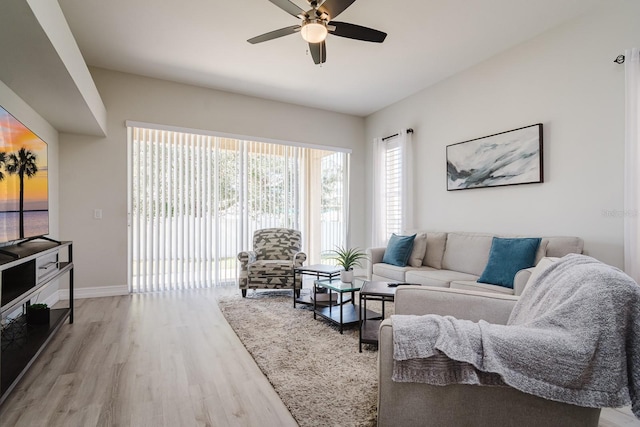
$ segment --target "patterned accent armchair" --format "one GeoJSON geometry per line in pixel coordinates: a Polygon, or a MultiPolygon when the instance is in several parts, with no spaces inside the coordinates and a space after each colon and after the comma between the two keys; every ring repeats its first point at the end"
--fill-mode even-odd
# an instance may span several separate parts
{"type": "MultiPolygon", "coordinates": [[[[305,253],[301,252],[301,233],[296,230],[284,228],[268,228],[255,231],[253,238],[253,250],[240,252],[237,257],[240,262],[239,286],[243,297],[246,297],[247,289],[273,289],[294,288],[295,283],[294,268],[302,266],[307,257],[305,253]]],[[[298,287],[294,292],[300,292],[298,287]]]]}

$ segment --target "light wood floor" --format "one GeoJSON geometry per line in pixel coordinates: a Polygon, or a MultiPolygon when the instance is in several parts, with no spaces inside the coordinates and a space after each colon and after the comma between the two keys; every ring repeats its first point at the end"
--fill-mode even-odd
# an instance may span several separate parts
{"type": "MultiPolygon", "coordinates": [[[[215,302],[215,294],[238,291],[227,289],[217,289],[76,300],[75,324],[63,327],[0,409],[0,425],[4,427],[15,426],[83,426],[297,426],[295,421],[224,319],[215,302]]],[[[602,427],[640,426],[627,410],[608,410],[603,411],[601,422],[602,427]]]]}
{"type": "Polygon", "coordinates": [[[63,327],[0,410],[0,426],[83,426],[297,426],[295,421],[227,323],[218,308],[212,290],[192,291],[80,300],[76,302],[75,323],[63,327]]]}

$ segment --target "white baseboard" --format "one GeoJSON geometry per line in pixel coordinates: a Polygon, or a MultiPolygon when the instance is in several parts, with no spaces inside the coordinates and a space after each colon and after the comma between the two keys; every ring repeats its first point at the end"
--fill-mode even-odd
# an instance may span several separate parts
{"type": "MultiPolygon", "coordinates": [[[[84,288],[74,288],[74,299],[94,298],[101,297],[129,295],[128,285],[120,285],[118,286],[108,286],[84,288]]],[[[69,293],[68,289],[58,289],[59,300],[69,300],[69,293]]]]}
{"type": "Polygon", "coordinates": [[[50,307],[52,307],[60,300],[58,292],[55,292],[43,301],[40,302],[45,303],[50,307]]]}

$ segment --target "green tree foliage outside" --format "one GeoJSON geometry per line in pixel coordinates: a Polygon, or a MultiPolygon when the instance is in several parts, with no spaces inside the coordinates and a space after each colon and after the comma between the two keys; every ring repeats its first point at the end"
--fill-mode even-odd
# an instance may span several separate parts
{"type": "Polygon", "coordinates": [[[164,161],[153,156],[140,156],[133,160],[137,162],[144,161],[143,176],[134,176],[135,188],[134,209],[139,215],[144,209],[147,217],[175,217],[178,213],[200,217],[209,212],[217,211],[218,215],[231,214],[240,214],[245,205],[247,214],[254,219],[264,215],[286,216],[286,206],[293,206],[295,191],[293,187],[296,159],[276,154],[248,153],[232,150],[218,150],[212,158],[209,166],[215,173],[210,174],[212,182],[205,182],[207,174],[201,174],[189,168],[194,152],[167,161],[173,153],[169,149],[153,148],[159,151],[158,156],[165,156],[164,161]],[[192,197],[196,189],[203,186],[211,190],[210,198],[214,206],[206,206],[207,201],[202,201],[200,197],[192,197]],[[247,200],[241,201],[240,196],[243,192],[242,186],[246,186],[247,200]],[[161,162],[167,166],[165,170],[158,171],[157,166],[161,162]],[[154,186],[144,184],[158,180],[163,184],[154,186]],[[184,194],[181,200],[168,195],[184,194]]]}

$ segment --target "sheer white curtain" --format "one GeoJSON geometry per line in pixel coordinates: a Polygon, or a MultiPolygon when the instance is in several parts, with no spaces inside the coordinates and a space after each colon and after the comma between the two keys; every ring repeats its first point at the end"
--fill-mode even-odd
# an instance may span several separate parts
{"type": "Polygon", "coordinates": [[[398,143],[401,150],[401,162],[402,184],[401,191],[402,209],[401,230],[406,231],[414,228],[413,213],[413,160],[412,137],[412,131],[403,130],[399,131],[399,139],[398,143]]]}
{"type": "Polygon", "coordinates": [[[635,48],[625,51],[626,118],[625,145],[625,173],[624,206],[625,210],[624,221],[624,271],[640,284],[640,142],[640,49],[635,48]]]}
{"type": "Polygon", "coordinates": [[[386,209],[384,209],[386,199],[385,194],[386,171],[385,164],[386,145],[382,138],[374,138],[373,161],[373,167],[372,171],[373,177],[373,202],[372,206],[373,210],[372,215],[372,247],[382,247],[388,238],[386,235],[386,209]]]}
{"type": "Polygon", "coordinates": [[[401,232],[413,228],[413,196],[412,131],[401,129],[395,136],[388,138],[375,138],[373,152],[373,185],[372,246],[377,247],[385,245],[392,232],[401,232]]]}

